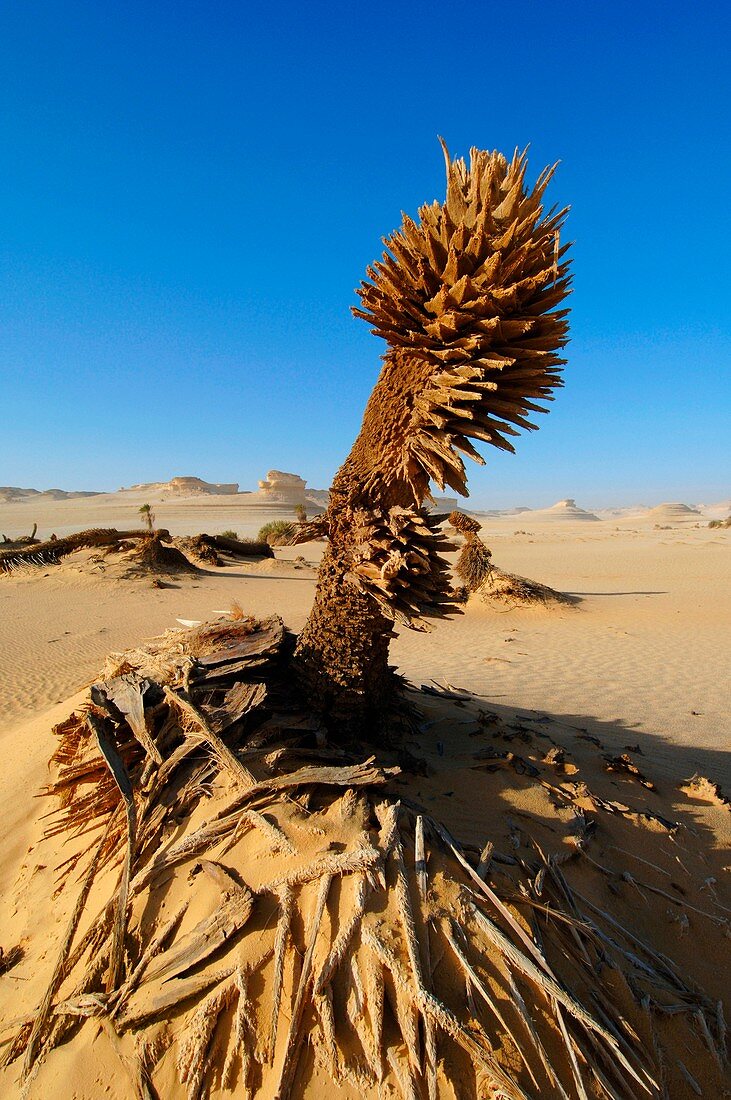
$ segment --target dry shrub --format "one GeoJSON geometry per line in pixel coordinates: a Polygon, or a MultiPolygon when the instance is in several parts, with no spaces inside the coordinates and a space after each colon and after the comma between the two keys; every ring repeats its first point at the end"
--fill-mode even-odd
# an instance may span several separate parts
{"type": "Polygon", "coordinates": [[[173,546],[165,546],[160,538],[159,533],[155,532],[148,538],[141,540],[139,545],[133,556],[140,565],[156,571],[175,573],[196,573],[196,568],[180,550],[173,546]]]}
{"type": "Polygon", "coordinates": [[[482,586],[481,593],[482,598],[487,601],[496,601],[512,604],[560,604],[568,606],[574,606],[581,602],[579,597],[557,591],[543,584],[517,575],[511,574],[493,566],[486,583],[482,586]]]}
{"type": "Polygon", "coordinates": [[[259,541],[267,543],[270,546],[279,546],[290,545],[293,533],[293,526],[289,521],[272,521],[264,525],[260,530],[257,537],[259,541]]]}
{"type": "Polygon", "coordinates": [[[477,536],[473,535],[463,548],[454,570],[470,592],[475,592],[484,584],[492,572],[491,552],[477,536]]]}

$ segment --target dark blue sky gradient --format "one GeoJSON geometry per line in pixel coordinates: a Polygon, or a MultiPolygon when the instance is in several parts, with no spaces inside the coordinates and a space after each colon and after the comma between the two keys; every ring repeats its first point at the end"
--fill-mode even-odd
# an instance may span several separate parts
{"type": "Polygon", "coordinates": [[[298,471],[313,485],[326,486],[355,436],[384,346],[349,311],[355,287],[404,211],[444,195],[440,133],[454,153],[466,154],[471,144],[506,151],[531,143],[530,175],[561,159],[548,199],[572,206],[568,234],[576,241],[572,329],[564,387],[538,433],[519,439],[516,456],[488,455],[487,469],[469,471],[476,506],[543,505],[570,494],[589,507],[666,499],[715,500],[729,495],[728,436],[731,292],[730,5],[626,2],[284,3],[274,7],[217,2],[40,3],[3,6],[0,18],[0,146],[5,167],[0,178],[0,484],[103,489],[185,473],[254,487],[270,466],[298,471]]]}

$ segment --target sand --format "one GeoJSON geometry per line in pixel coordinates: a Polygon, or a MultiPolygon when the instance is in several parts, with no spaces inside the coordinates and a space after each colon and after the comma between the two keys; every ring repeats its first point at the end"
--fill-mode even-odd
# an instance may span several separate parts
{"type": "MultiPolygon", "coordinates": [[[[731,587],[729,583],[729,533],[704,526],[657,530],[653,522],[542,522],[536,514],[483,519],[483,535],[498,566],[582,597],[579,609],[491,611],[473,600],[464,616],[439,625],[427,636],[404,631],[394,643],[393,656],[407,677],[441,676],[490,698],[619,724],[656,738],[659,753],[667,743],[720,752],[728,748],[728,721],[725,712],[725,659],[731,638],[731,587]]],[[[276,551],[280,566],[267,561],[174,579],[174,587],[154,591],[146,580],[120,581],[101,559],[95,569],[69,558],[65,565],[1,579],[0,588],[0,737],[12,730],[20,720],[62,700],[95,674],[109,650],[124,648],[176,624],[176,618],[207,618],[234,599],[254,615],[280,612],[294,631],[303,626],[313,596],[316,569],[285,564],[300,555],[316,567],[323,544],[276,551]]],[[[154,503],[158,524],[177,534],[233,528],[243,536],[254,536],[264,519],[241,508],[225,511],[222,498],[154,503]]],[[[105,505],[97,498],[45,503],[38,517],[40,537],[80,530],[91,525],[130,527],[137,524],[136,503],[120,505],[127,494],[110,494],[105,505]]],[[[14,534],[30,529],[31,505],[5,505],[0,508],[0,528],[14,534]]]]}
{"type": "MultiPolygon", "coordinates": [[[[435,681],[475,693],[470,717],[483,708],[506,730],[540,721],[544,730],[558,731],[588,787],[619,799],[642,801],[684,818],[695,834],[683,847],[694,862],[686,883],[687,895],[706,905],[710,890],[729,907],[729,809],[682,794],[677,787],[696,772],[731,790],[727,704],[731,614],[729,533],[687,523],[668,530],[655,528],[656,519],[562,522],[524,513],[485,520],[482,534],[497,565],[580,597],[577,607],[496,607],[473,596],[462,616],[436,626],[430,634],[401,633],[391,648],[395,664],[416,687],[435,681]],[[659,790],[648,795],[631,777],[606,772],[603,757],[628,750],[659,790]]],[[[0,789],[5,817],[0,884],[6,903],[0,922],[0,947],[45,934],[52,944],[60,936],[70,900],[64,894],[49,913],[47,873],[33,871],[40,857],[24,855],[38,835],[38,790],[46,780],[48,759],[55,743],[50,728],[73,708],[75,695],[97,674],[109,652],[128,648],[185,620],[207,620],[234,602],[258,617],[278,612],[295,632],[302,627],[311,604],[322,543],[276,551],[276,559],[170,579],[168,588],[154,589],[148,577],[124,578],[115,563],[85,551],[41,570],[25,570],[0,579],[0,745],[3,755],[0,789]]],[[[465,843],[480,847],[491,830],[509,845],[505,811],[551,822],[557,811],[534,785],[475,769],[473,753],[484,745],[454,732],[453,713],[447,721],[427,696],[425,705],[435,707],[412,751],[428,763],[428,776],[415,784],[419,799],[465,843]],[[440,730],[446,720],[453,740],[445,747],[440,730]],[[500,799],[500,815],[490,803],[490,792],[500,799]]],[[[97,498],[43,503],[38,535],[63,534],[92,525],[136,526],[137,500],[120,507],[120,494],[111,494],[106,506],[97,498]]],[[[197,500],[153,503],[159,524],[179,533],[233,529],[252,536],[264,520],[223,503],[197,500]]],[[[662,929],[642,917],[643,930],[690,967],[711,995],[721,996],[729,986],[721,936],[715,957],[690,948],[664,908],[662,929]]],[[[61,1060],[51,1063],[33,1095],[100,1096],[104,1078],[61,1060]]],[[[652,859],[673,860],[666,842],[622,823],[612,826],[614,844],[652,859]]],[[[34,976],[23,961],[0,980],[0,1018],[8,1025],[23,984],[34,976]]],[[[0,511],[0,529],[11,535],[30,529],[27,505],[4,505],[0,511]]],[[[691,914],[692,942],[709,929],[691,914]]],[[[129,1089],[116,1079],[108,1095],[129,1096],[129,1089]]],[[[4,1078],[5,1095],[16,1095],[13,1074],[4,1078]]]]}

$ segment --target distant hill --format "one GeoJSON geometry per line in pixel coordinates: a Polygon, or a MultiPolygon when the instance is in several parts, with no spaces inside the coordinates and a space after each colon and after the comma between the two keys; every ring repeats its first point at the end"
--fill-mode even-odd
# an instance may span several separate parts
{"type": "Polygon", "coordinates": [[[646,512],[644,518],[659,523],[671,523],[697,521],[702,518],[700,511],[688,505],[677,502],[665,502],[653,508],[646,512]]]}
{"type": "Polygon", "coordinates": [[[572,498],[567,498],[558,502],[549,508],[532,511],[526,514],[525,518],[576,522],[593,521],[598,521],[599,517],[594,514],[583,509],[576,505],[576,501],[572,498]]]}
{"type": "Polygon", "coordinates": [[[35,500],[62,500],[98,496],[104,494],[94,491],[67,491],[59,489],[50,489],[41,491],[33,488],[25,488],[10,486],[0,486],[0,503],[21,502],[35,500]]]}
{"type": "Polygon", "coordinates": [[[175,476],[167,482],[153,483],[143,483],[132,485],[128,489],[122,487],[119,492],[138,492],[145,491],[163,492],[186,496],[202,494],[221,495],[236,495],[239,491],[239,483],[210,483],[193,476],[175,476]]]}

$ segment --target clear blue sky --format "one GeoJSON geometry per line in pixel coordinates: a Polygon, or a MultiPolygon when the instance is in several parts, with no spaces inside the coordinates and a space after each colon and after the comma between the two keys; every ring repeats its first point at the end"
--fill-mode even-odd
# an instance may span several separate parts
{"type": "Polygon", "coordinates": [[[531,143],[531,172],[562,160],[549,197],[572,206],[568,232],[576,242],[572,334],[563,389],[538,432],[519,440],[516,456],[488,455],[488,468],[470,472],[475,506],[543,505],[570,494],[588,506],[667,499],[716,500],[729,495],[729,369],[731,365],[731,164],[729,70],[731,7],[728,3],[503,1],[230,3],[204,0],[38,3],[0,8],[0,373],[0,484],[94,490],[188,473],[252,488],[270,466],[301,472],[312,486],[326,487],[357,432],[384,346],[349,311],[355,287],[404,211],[443,195],[443,161],[435,136],[442,133],[454,154],[475,145],[506,151],[531,143]]]}

